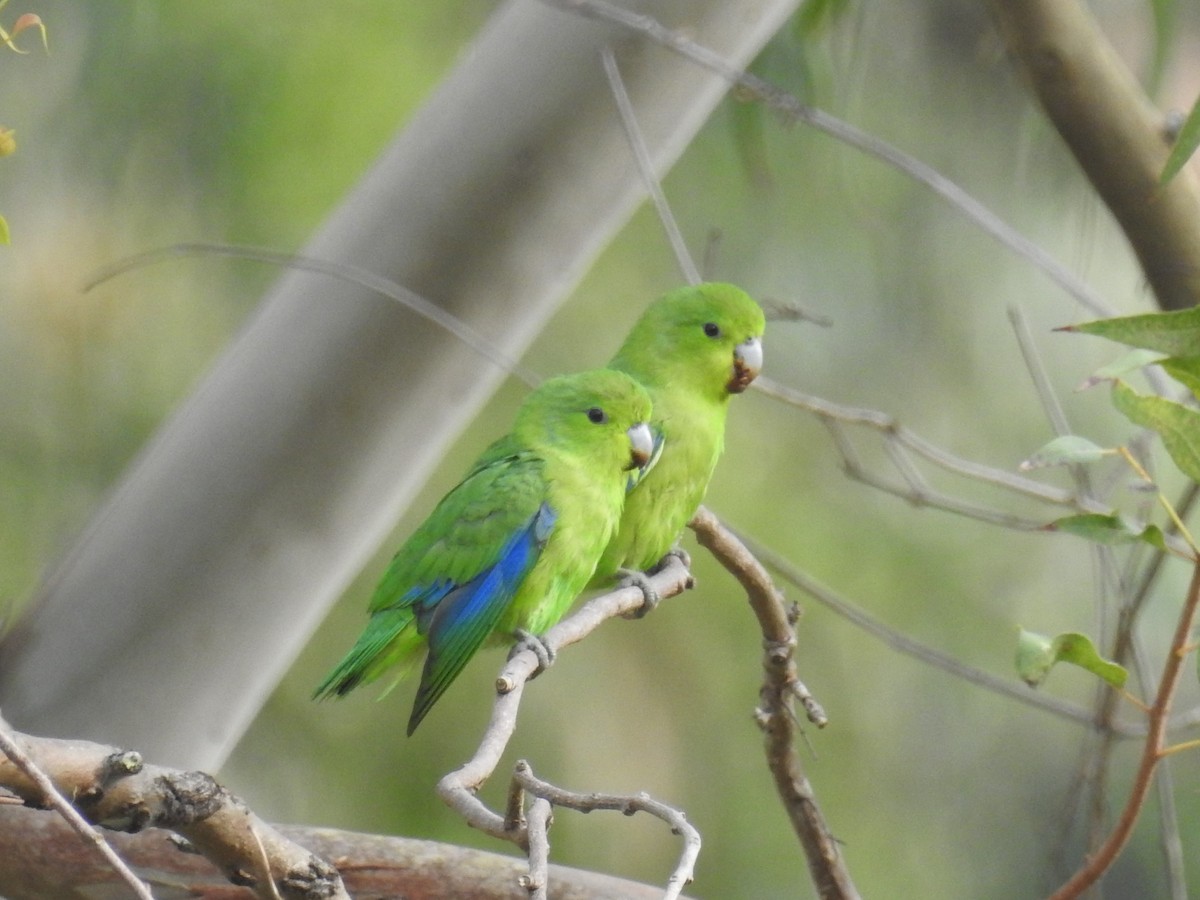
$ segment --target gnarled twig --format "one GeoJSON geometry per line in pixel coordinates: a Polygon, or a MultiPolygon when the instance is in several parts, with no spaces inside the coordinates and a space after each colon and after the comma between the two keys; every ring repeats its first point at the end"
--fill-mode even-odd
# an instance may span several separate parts
{"type": "Polygon", "coordinates": [[[746,592],[763,634],[765,679],[760,694],[762,703],[758,718],[766,737],[767,761],[783,804],[804,849],[813,881],[821,898],[858,898],[858,893],[845,866],[837,843],[826,824],[813,791],[800,766],[795,746],[797,730],[791,704],[798,680],[794,658],[795,640],[792,615],[770,576],[750,551],[705,508],[701,507],[689,525],[701,543],[735,576],[746,592]]]}
{"type": "Polygon", "coordinates": [[[547,814],[549,806],[561,806],[583,812],[598,810],[615,810],[629,816],[637,812],[645,812],[662,820],[684,839],[684,850],[679,863],[668,880],[664,900],[676,900],[685,886],[693,880],[694,866],[701,847],[701,839],[697,830],[688,822],[684,813],[641,792],[631,795],[571,792],[535,777],[527,760],[519,760],[514,767],[513,786],[536,796],[529,814],[529,834],[531,869],[530,879],[539,878],[539,884],[545,880],[534,872],[535,848],[539,870],[545,866],[542,856],[548,843],[545,839],[545,831],[548,826],[547,814]]]}
{"type": "MultiPolygon", "coordinates": [[[[514,843],[531,856],[531,884],[540,878],[542,847],[531,847],[530,829],[519,792],[510,790],[507,812],[503,816],[490,809],[479,800],[476,793],[493,773],[514,732],[521,697],[526,683],[536,670],[539,663],[531,650],[516,654],[506,663],[496,680],[497,695],[491,717],[474,756],[462,766],[442,778],[436,786],[440,797],[472,826],[494,837],[514,843]]],[[[606,620],[638,609],[645,599],[639,587],[626,587],[590,600],[577,611],[548,630],[541,638],[553,652],[580,641],[606,620]]],[[[678,557],[670,556],[662,569],[650,577],[651,586],[663,599],[679,594],[691,585],[691,575],[678,557]]]]}
{"type": "MultiPolygon", "coordinates": [[[[13,743],[47,775],[59,793],[73,798],[73,807],[89,821],[106,829],[135,833],[150,827],[169,829],[184,838],[189,845],[221,869],[228,881],[248,887],[262,900],[350,900],[337,871],[332,865],[291,841],[262,820],[210,776],[198,771],[185,772],[143,763],[139,754],[92,742],[44,738],[14,733],[13,743]]],[[[0,758],[0,785],[33,807],[47,802],[43,787],[7,756],[0,758]]]]}

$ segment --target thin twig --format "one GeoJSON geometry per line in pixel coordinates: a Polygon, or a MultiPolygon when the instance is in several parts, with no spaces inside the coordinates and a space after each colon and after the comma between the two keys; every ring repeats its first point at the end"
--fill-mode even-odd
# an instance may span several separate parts
{"type": "Polygon", "coordinates": [[[222,257],[250,260],[289,269],[306,271],[329,276],[364,288],[396,302],[442,328],[501,369],[531,386],[536,386],[541,380],[538,375],[496,349],[495,341],[481,334],[469,325],[417,293],[387,278],[356,266],[263,248],[215,243],[189,242],[150,250],[127,257],[95,274],[82,289],[87,292],[122,274],[167,260],[197,256],[204,257],[222,257]]]}
{"type": "MultiPolygon", "coordinates": [[[[880,411],[842,405],[810,395],[761,375],[753,382],[752,387],[777,400],[815,415],[831,429],[847,425],[862,426],[881,433],[886,443],[896,444],[948,472],[1001,488],[1035,500],[1084,512],[1108,513],[1111,509],[1100,504],[1081,501],[1075,492],[1051,486],[1013,473],[954,456],[923,439],[898,421],[894,416],[880,411]]],[[[941,498],[919,485],[908,485],[906,489],[893,490],[918,505],[941,506],[941,498]]],[[[1024,530],[1040,528],[1044,522],[1010,516],[999,511],[981,510],[978,517],[990,520],[1003,520],[1013,527],[1024,530]]],[[[959,508],[951,511],[966,513],[959,508]]]]}
{"type": "Polygon", "coordinates": [[[811,106],[764,80],[734,67],[715,52],[666,27],[651,16],[637,13],[599,0],[544,0],[552,5],[619,26],[643,37],[687,59],[722,78],[749,99],[756,99],[784,117],[786,121],[801,121],[878,160],[925,186],[1002,245],[1021,256],[1049,277],[1073,298],[1099,316],[1111,316],[1115,311],[1080,279],[1034,242],[1016,231],[963,189],[926,164],[878,138],[811,106]]]}
{"type": "MultiPolygon", "coordinates": [[[[772,398],[815,415],[826,426],[843,461],[843,469],[849,477],[905,500],[916,506],[932,508],[984,522],[1022,531],[1044,530],[1046,519],[1020,516],[959,499],[932,489],[908,456],[908,452],[951,474],[985,484],[1040,502],[1083,513],[1112,514],[1112,507],[1077,491],[1054,487],[1003,469],[999,469],[956,456],[923,439],[890,414],[875,410],[841,405],[800,391],[760,375],[751,386],[772,398]],[[867,470],[846,433],[845,426],[861,426],[878,433],[889,458],[901,476],[901,484],[894,483],[867,470]]],[[[1164,537],[1171,551],[1186,556],[1190,555],[1186,542],[1173,532],[1164,537]]]]}
{"type": "MultiPolygon", "coordinates": [[[[1083,787],[1083,795],[1092,799],[1089,808],[1088,846],[1094,848],[1102,839],[1107,816],[1108,782],[1117,738],[1110,728],[1115,715],[1119,694],[1102,683],[1094,690],[1095,727],[1085,734],[1080,749],[1079,779],[1083,787]]],[[[1073,433],[1065,412],[1053,387],[1023,312],[1015,305],[1009,305],[1007,314],[1027,370],[1044,413],[1055,435],[1060,437],[1073,433]]],[[[1094,632],[1098,639],[1106,642],[1109,632],[1107,595],[1126,596],[1125,585],[1111,547],[1091,542],[1088,547],[1092,562],[1093,581],[1097,586],[1094,632]]],[[[1067,468],[1080,498],[1102,500],[1094,494],[1089,467],[1074,463],[1067,468]]],[[[1068,795],[1068,804],[1074,804],[1081,788],[1073,785],[1068,795]]],[[[1133,619],[1123,619],[1124,627],[1133,629],[1133,619]]]]}
{"type": "Polygon", "coordinates": [[[270,861],[261,835],[251,822],[248,829],[253,840],[257,856],[256,860],[261,867],[259,883],[264,885],[269,894],[269,900],[283,900],[272,876],[270,861]]]}
{"type": "Polygon", "coordinates": [[[762,702],[757,719],[764,732],[767,762],[787,814],[805,852],[811,878],[822,900],[851,900],[859,896],[841,854],[840,848],[828,827],[813,790],[802,769],[796,750],[797,727],[790,703],[798,681],[794,655],[795,645],[794,618],[768,573],[751,552],[706,509],[702,506],[689,524],[699,541],[741,583],[759,623],[764,643],[764,683],[759,695],[762,702]]]}
{"type": "Polygon", "coordinates": [[[1138,771],[1125,806],[1115,826],[1099,849],[1087,858],[1079,870],[1051,896],[1051,900],[1071,900],[1093,885],[1113,863],[1129,839],[1154,779],[1155,770],[1164,754],[1170,710],[1183,670],[1200,605],[1200,560],[1194,567],[1186,597],[1164,665],[1156,698],[1148,714],[1148,730],[1138,771]]]}
{"type": "MultiPolygon", "coordinates": [[[[437,789],[440,797],[466,820],[469,825],[499,839],[509,841],[528,852],[528,825],[510,810],[507,816],[502,816],[492,811],[477,797],[476,792],[492,775],[514,732],[522,694],[529,677],[537,670],[538,662],[532,651],[522,651],[508,660],[496,680],[497,695],[489,722],[472,758],[440,780],[437,789]]],[[[588,601],[576,612],[546,631],[542,637],[547,646],[555,652],[584,638],[605,621],[640,608],[645,596],[640,587],[625,587],[588,601]]],[[[692,584],[690,574],[678,558],[672,555],[662,570],[649,577],[651,586],[663,599],[679,594],[692,584]]]]}
{"type": "Polygon", "coordinates": [[[112,848],[104,838],[71,804],[60,792],[53,782],[20,746],[6,722],[0,719],[0,750],[29,778],[34,782],[42,793],[43,800],[55,809],[80,837],[87,843],[95,846],[135,895],[142,900],[154,900],[148,885],[139,878],[112,848]]]}
{"type": "Polygon", "coordinates": [[[611,48],[606,45],[602,51],[602,62],[621,120],[624,131],[642,180],[655,207],[659,219],[665,231],[676,260],[687,283],[695,285],[701,282],[701,276],[689,252],[677,222],[671,210],[657,177],[631,102],[620,75],[616,60],[611,48]]]}
{"type": "MultiPolygon", "coordinates": [[[[665,822],[673,832],[683,838],[684,848],[679,862],[668,880],[663,900],[677,900],[685,886],[693,880],[695,863],[701,847],[700,834],[687,820],[683,812],[643,793],[629,795],[594,793],[575,793],[535,777],[527,761],[519,760],[514,767],[513,781],[548,805],[564,807],[587,813],[596,810],[614,810],[628,816],[642,811],[665,822]]],[[[535,802],[530,811],[531,824],[534,817],[535,802]]],[[[531,835],[531,865],[533,854],[533,841],[531,835]]]]}
{"type": "MultiPolygon", "coordinates": [[[[784,557],[761,543],[739,533],[739,538],[748,545],[758,559],[822,605],[897,651],[913,657],[926,664],[1000,695],[1008,697],[1029,706],[1094,727],[1093,712],[1085,707],[1030,690],[1022,685],[968,665],[940,651],[919,642],[879,621],[794,565],[784,557]]],[[[1146,733],[1145,727],[1138,724],[1112,723],[1111,730],[1120,737],[1140,737],[1146,733]]]]}

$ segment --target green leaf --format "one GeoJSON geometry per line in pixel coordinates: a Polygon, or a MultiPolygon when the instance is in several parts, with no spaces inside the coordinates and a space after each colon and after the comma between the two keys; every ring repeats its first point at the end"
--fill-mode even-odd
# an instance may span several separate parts
{"type": "Polygon", "coordinates": [[[1115,407],[1135,424],[1153,430],[1161,436],[1164,446],[1174,462],[1185,475],[1195,481],[1200,481],[1200,412],[1170,400],[1155,396],[1139,395],[1121,381],[1114,381],[1113,386],[1113,400],[1115,407]]]}
{"type": "Polygon", "coordinates": [[[1200,98],[1198,98],[1187,118],[1184,122],[1175,141],[1159,179],[1159,185],[1165,185],[1180,171],[1200,145],[1200,98]]]}
{"type": "Polygon", "coordinates": [[[1097,514],[1080,514],[1059,519],[1045,526],[1043,530],[1061,532],[1075,535],[1105,545],[1117,545],[1142,541],[1162,551],[1167,552],[1165,537],[1158,526],[1151,524],[1139,529],[1118,514],[1107,515],[1097,514]]]}
{"type": "Polygon", "coordinates": [[[1080,633],[1062,633],[1052,639],[1020,628],[1016,652],[1016,666],[1018,674],[1026,684],[1036,688],[1043,682],[1055,664],[1061,662],[1074,665],[1089,671],[1116,688],[1123,688],[1129,674],[1124,668],[1100,656],[1090,638],[1080,633]]]}
{"type": "Polygon", "coordinates": [[[1142,349],[1135,349],[1123,355],[1117,359],[1095,371],[1079,386],[1078,390],[1084,390],[1089,389],[1099,383],[1114,380],[1152,364],[1158,363],[1167,358],[1164,354],[1157,351],[1142,349]]]}
{"type": "Polygon", "coordinates": [[[1076,435],[1065,435],[1054,439],[1036,451],[1028,458],[1019,464],[1019,470],[1026,471],[1047,467],[1095,462],[1114,452],[1099,446],[1087,439],[1076,435]]]}
{"type": "Polygon", "coordinates": [[[10,233],[8,224],[6,220],[3,216],[0,216],[0,245],[5,245],[10,244],[10,233]]]}
{"type": "Polygon", "coordinates": [[[1200,356],[1190,356],[1188,357],[1171,357],[1161,361],[1161,366],[1166,373],[1184,385],[1196,396],[1200,399],[1200,356]]]}
{"type": "Polygon", "coordinates": [[[1147,94],[1152,97],[1158,95],[1169,52],[1173,44],[1176,31],[1176,0],[1149,0],[1153,16],[1155,36],[1152,60],[1145,89],[1147,94]]]}
{"type": "Polygon", "coordinates": [[[1200,355],[1200,306],[1189,309],[1169,312],[1142,314],[1099,320],[1066,327],[1061,330],[1095,335],[1132,346],[1161,352],[1171,356],[1186,357],[1200,355]]]}

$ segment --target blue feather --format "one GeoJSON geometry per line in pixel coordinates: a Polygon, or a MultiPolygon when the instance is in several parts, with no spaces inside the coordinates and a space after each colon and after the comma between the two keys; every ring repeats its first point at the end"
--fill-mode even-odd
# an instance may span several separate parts
{"type": "Polygon", "coordinates": [[[429,648],[408,726],[410,735],[496,625],[527,575],[536,563],[553,529],[557,515],[544,501],[536,513],[527,520],[504,545],[495,563],[461,586],[440,582],[422,588],[417,613],[419,631],[428,635],[429,648]]]}

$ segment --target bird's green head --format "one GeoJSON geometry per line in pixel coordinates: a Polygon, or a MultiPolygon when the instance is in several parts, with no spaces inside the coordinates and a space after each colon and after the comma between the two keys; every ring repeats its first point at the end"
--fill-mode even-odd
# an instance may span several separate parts
{"type": "Polygon", "coordinates": [[[530,446],[555,448],[558,452],[578,457],[585,465],[599,467],[598,471],[615,476],[620,472],[645,465],[651,456],[655,443],[648,425],[652,411],[650,398],[646,390],[629,375],[609,369],[600,369],[549,379],[529,394],[517,415],[513,433],[530,446]]]}
{"type": "Polygon", "coordinates": [[[732,284],[706,283],[681,288],[664,295],[649,306],[609,366],[628,373],[650,386],[688,385],[717,400],[726,400],[731,394],[744,392],[763,366],[762,339],[766,321],[762,309],[749,295],[732,284]]]}

